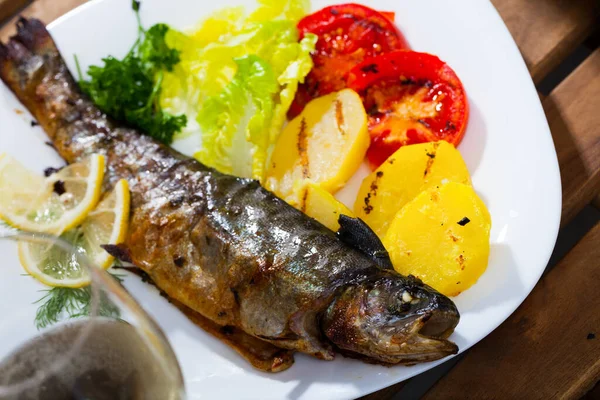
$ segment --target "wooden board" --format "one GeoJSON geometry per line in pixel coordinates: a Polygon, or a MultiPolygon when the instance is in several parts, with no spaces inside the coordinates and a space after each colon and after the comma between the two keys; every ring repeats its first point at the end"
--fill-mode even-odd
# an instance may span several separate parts
{"type": "Polygon", "coordinates": [[[29,0],[0,0],[0,24],[10,17],[29,2],[29,0]]]}
{"type": "Polygon", "coordinates": [[[471,349],[461,361],[424,396],[423,400],[440,399],[482,399],[486,398],[511,399],[547,399],[554,398],[577,399],[592,389],[600,377],[600,291],[597,286],[600,281],[600,224],[597,224],[580,242],[536,287],[532,293],[512,316],[488,337],[471,349]]]}
{"type": "MultiPolygon", "coordinates": [[[[563,225],[571,220],[585,205],[589,204],[600,191],[600,48],[587,59],[542,102],[549,122],[558,156],[561,172],[563,195],[563,225]]],[[[539,194],[541,202],[543,194],[539,194]]]]}
{"type": "MultiPolygon", "coordinates": [[[[86,0],[35,0],[32,4],[25,9],[19,15],[38,18],[47,24],[74,8],[86,2],[86,0]]],[[[19,16],[15,16],[0,29],[0,40],[4,41],[15,32],[15,23],[18,17],[19,16]]],[[[14,0],[0,0],[0,4],[3,1],[16,1],[14,0]]]]}
{"type": "Polygon", "coordinates": [[[598,23],[598,17],[600,13],[600,0],[491,0],[506,24],[518,45],[531,73],[533,80],[538,83],[571,52],[578,44],[582,42],[598,23]]]}

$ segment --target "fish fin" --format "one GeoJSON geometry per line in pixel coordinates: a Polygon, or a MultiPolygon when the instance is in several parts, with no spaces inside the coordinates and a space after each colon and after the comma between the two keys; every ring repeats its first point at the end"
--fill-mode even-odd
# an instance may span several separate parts
{"type": "Polygon", "coordinates": [[[265,341],[250,335],[235,327],[229,326],[221,326],[181,303],[170,298],[171,303],[177,307],[193,323],[212,335],[216,337],[229,346],[248,361],[257,369],[268,372],[279,372],[288,369],[294,362],[293,351],[280,348],[273,345],[265,341]]]}
{"type": "Polygon", "coordinates": [[[112,256],[119,260],[124,262],[133,263],[131,255],[129,249],[123,244],[111,245],[113,244],[107,244],[99,246],[104,249],[108,253],[112,256]]]}
{"type": "Polygon", "coordinates": [[[365,222],[358,218],[354,218],[341,214],[338,220],[340,227],[337,233],[337,237],[343,242],[349,246],[358,250],[373,260],[376,264],[385,269],[394,269],[388,253],[377,235],[365,222]]]}

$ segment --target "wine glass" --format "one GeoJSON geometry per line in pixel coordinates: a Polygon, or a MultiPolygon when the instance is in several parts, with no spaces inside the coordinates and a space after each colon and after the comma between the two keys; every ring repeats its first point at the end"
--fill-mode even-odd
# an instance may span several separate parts
{"type": "MultiPolygon", "coordinates": [[[[111,274],[95,266],[77,249],[62,239],[50,235],[26,233],[9,229],[0,229],[0,249],[5,250],[22,242],[55,248],[77,261],[89,273],[90,285],[73,293],[64,288],[64,293],[81,295],[85,304],[78,317],[52,324],[42,320],[40,331],[33,329],[34,320],[21,321],[17,330],[13,324],[0,324],[0,333],[11,340],[0,342],[0,399],[121,399],[145,399],[178,400],[185,397],[182,374],[175,355],[162,330],[111,274]]],[[[4,256],[3,264],[18,263],[17,257],[4,256]]],[[[2,274],[8,274],[8,268],[2,268],[2,274]]],[[[57,297],[63,292],[48,293],[57,297]]],[[[45,309],[41,312],[48,312],[53,310],[45,309]]],[[[0,315],[0,320],[8,320],[0,315]]],[[[49,308],[54,304],[46,303],[49,308]]]]}

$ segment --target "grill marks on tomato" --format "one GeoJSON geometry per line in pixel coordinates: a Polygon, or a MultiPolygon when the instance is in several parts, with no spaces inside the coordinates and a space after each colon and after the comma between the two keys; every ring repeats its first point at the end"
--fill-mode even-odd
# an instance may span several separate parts
{"type": "Polygon", "coordinates": [[[366,73],[378,73],[377,65],[375,64],[369,64],[361,68],[362,71],[366,73]]]}
{"type": "Polygon", "coordinates": [[[423,82],[397,85],[389,81],[378,84],[367,90],[364,96],[365,107],[371,111],[373,129],[382,124],[385,129],[393,129],[395,125],[402,124],[415,132],[407,132],[407,141],[417,137],[429,138],[428,136],[436,134],[444,136],[453,133],[451,128],[456,126],[446,121],[438,121],[438,116],[452,105],[447,103],[452,100],[446,95],[446,91],[439,84],[428,88],[423,82]]]}
{"type": "Polygon", "coordinates": [[[441,139],[454,132],[448,132],[446,123],[441,129],[437,120],[446,105],[444,92],[434,85],[427,81],[416,82],[405,78],[399,86],[393,81],[383,81],[366,90],[363,95],[365,108],[370,110],[369,121],[369,130],[372,139],[379,138],[379,145],[372,148],[381,154],[374,154],[372,150],[369,157],[373,165],[380,165],[400,147],[404,145],[423,143],[441,139]]]}

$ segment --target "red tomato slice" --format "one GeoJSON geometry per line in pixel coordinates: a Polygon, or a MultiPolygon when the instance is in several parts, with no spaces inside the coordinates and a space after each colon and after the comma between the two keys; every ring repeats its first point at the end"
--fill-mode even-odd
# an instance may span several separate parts
{"type": "Polygon", "coordinates": [[[395,12],[381,11],[379,11],[381,15],[382,15],[387,18],[390,22],[394,23],[395,21],[395,12]]]}
{"type": "Polygon", "coordinates": [[[297,25],[301,38],[308,33],[314,33],[319,37],[314,51],[312,55],[314,66],[299,89],[295,99],[288,113],[290,119],[299,114],[307,102],[314,98],[346,88],[346,76],[350,69],[367,58],[398,49],[408,49],[408,45],[400,33],[389,19],[378,12],[362,5],[354,4],[342,4],[324,8],[303,18],[297,25]]]}
{"type": "Polygon", "coordinates": [[[385,54],[366,60],[352,69],[348,75],[348,87],[356,91],[361,95],[369,117],[369,130],[372,141],[367,156],[372,167],[376,168],[400,147],[405,145],[442,140],[458,145],[464,135],[468,118],[468,101],[462,84],[455,72],[445,63],[435,56],[429,54],[403,50],[385,54]]]}

